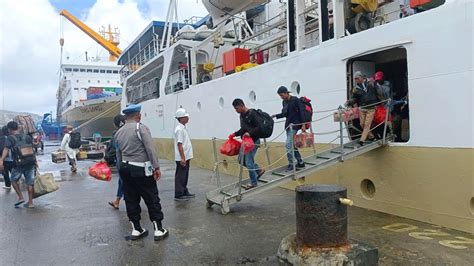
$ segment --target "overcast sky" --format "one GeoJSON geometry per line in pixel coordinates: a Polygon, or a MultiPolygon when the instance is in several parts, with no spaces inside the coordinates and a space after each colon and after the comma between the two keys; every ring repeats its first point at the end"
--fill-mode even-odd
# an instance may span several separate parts
{"type": "MultiPolygon", "coordinates": [[[[123,49],[127,47],[144,28],[153,20],[165,20],[169,1],[165,0],[41,0],[0,0],[0,109],[7,110],[31,112],[41,114],[56,110],[56,94],[59,76],[60,48],[59,44],[61,19],[58,12],[64,8],[80,19],[94,30],[98,30],[101,26],[111,25],[119,28],[121,35],[121,43],[119,47],[123,49]]],[[[109,53],[67,20],[63,19],[63,33],[65,41],[63,59],[68,57],[72,60],[85,60],[85,50],[89,56],[98,56],[106,60],[109,53]]],[[[194,15],[199,16],[205,16],[207,12],[201,3],[196,0],[179,0],[178,15],[181,21],[194,15]]]]}

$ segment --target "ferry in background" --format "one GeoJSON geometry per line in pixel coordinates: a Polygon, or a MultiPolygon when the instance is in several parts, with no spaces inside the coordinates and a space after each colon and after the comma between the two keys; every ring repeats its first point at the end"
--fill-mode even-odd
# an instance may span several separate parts
{"type": "MultiPolygon", "coordinates": [[[[362,70],[369,78],[377,71],[383,71],[387,80],[392,82],[394,99],[406,99],[404,114],[393,121],[397,139],[386,146],[305,177],[307,183],[334,183],[348,187],[348,195],[357,206],[474,233],[473,120],[473,26],[474,0],[412,1],[417,12],[407,12],[408,6],[400,7],[399,1],[349,1],[307,0],[203,1],[210,14],[205,22],[187,23],[190,27],[183,28],[172,18],[177,11],[176,0],[171,0],[167,22],[152,22],[121,55],[119,61],[124,90],[122,97],[122,108],[131,103],[140,103],[142,107],[142,122],[149,126],[161,156],[174,160],[173,134],[176,123],[174,115],[177,108],[184,107],[190,114],[190,122],[187,126],[194,146],[193,165],[214,169],[212,138],[226,139],[229,134],[239,128],[239,118],[231,104],[234,98],[242,98],[249,107],[261,109],[271,114],[281,112],[281,100],[276,93],[277,87],[286,86],[296,95],[310,97],[315,111],[313,128],[316,133],[317,150],[329,145],[339,133],[339,124],[332,121],[332,112],[346,102],[354,85],[353,74],[362,70]]],[[[285,140],[283,124],[276,124],[269,151],[270,158],[284,158],[286,151],[281,146],[285,140]]],[[[230,164],[223,172],[236,175],[238,167],[230,164]]],[[[264,152],[260,149],[256,160],[265,165],[264,152]]],[[[294,181],[288,187],[295,187],[294,181]]]]}
{"type": "Polygon", "coordinates": [[[61,65],[61,73],[58,91],[57,92],[57,120],[61,124],[70,124],[80,132],[83,138],[92,138],[93,134],[98,133],[104,137],[110,137],[114,129],[113,121],[113,117],[120,113],[120,104],[122,89],[119,71],[121,67],[114,62],[94,62],[72,63],[66,62],[61,65]]]}

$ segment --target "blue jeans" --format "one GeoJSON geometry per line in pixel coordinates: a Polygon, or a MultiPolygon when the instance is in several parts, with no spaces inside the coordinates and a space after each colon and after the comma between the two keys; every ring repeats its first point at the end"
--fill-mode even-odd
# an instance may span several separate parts
{"type": "Polygon", "coordinates": [[[286,131],[287,135],[286,144],[287,153],[287,157],[289,165],[293,165],[293,158],[292,147],[294,147],[294,154],[298,163],[300,163],[302,162],[301,155],[296,147],[295,148],[293,143],[294,139],[295,134],[296,136],[297,130],[291,129],[291,128],[286,131]]]}
{"type": "Polygon", "coordinates": [[[11,182],[16,183],[20,180],[21,176],[24,175],[26,183],[29,186],[33,186],[34,184],[35,171],[35,167],[36,166],[33,165],[29,166],[23,166],[19,167],[15,166],[12,170],[11,177],[11,182]]]}
{"type": "MultiPolygon", "coordinates": [[[[256,154],[260,144],[260,140],[258,139],[254,141],[255,146],[252,151],[251,150],[248,154],[244,155],[244,160],[243,165],[248,169],[249,173],[249,177],[251,181],[252,185],[257,185],[258,181],[258,171],[260,171],[260,169],[259,165],[255,162],[255,158],[254,158],[256,154]]],[[[239,157],[239,163],[241,160],[239,155],[239,157]]]]}

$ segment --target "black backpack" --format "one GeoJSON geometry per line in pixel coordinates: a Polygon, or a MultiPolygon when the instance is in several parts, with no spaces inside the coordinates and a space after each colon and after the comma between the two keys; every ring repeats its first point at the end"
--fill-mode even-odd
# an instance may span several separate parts
{"type": "Polygon", "coordinates": [[[27,136],[23,134],[18,135],[13,135],[7,136],[12,145],[12,151],[13,159],[15,166],[28,166],[36,164],[36,158],[34,153],[33,144],[31,140],[27,142],[27,136]]]}
{"type": "Polygon", "coordinates": [[[79,132],[72,132],[68,134],[70,134],[69,147],[73,149],[77,149],[81,147],[81,136],[79,132]]]}
{"type": "Polygon", "coordinates": [[[311,99],[305,96],[301,97],[299,99],[303,104],[305,108],[304,119],[305,119],[304,123],[305,122],[311,123],[312,121],[313,109],[311,103],[311,99]]]}
{"type": "Polygon", "coordinates": [[[258,138],[267,138],[271,136],[273,132],[274,122],[273,118],[267,113],[259,109],[256,110],[254,109],[261,118],[262,121],[261,122],[260,127],[258,131],[258,138]]]}

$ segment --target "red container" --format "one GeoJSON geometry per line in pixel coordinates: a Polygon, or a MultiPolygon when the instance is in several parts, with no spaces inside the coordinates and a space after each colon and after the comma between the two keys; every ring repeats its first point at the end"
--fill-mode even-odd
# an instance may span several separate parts
{"type": "Polygon", "coordinates": [[[250,51],[246,49],[239,48],[235,48],[229,51],[228,51],[223,54],[223,72],[227,74],[231,73],[235,71],[235,67],[250,62],[250,51]]]}
{"type": "Polygon", "coordinates": [[[415,8],[432,2],[432,0],[410,0],[410,6],[411,8],[415,8]]]}

